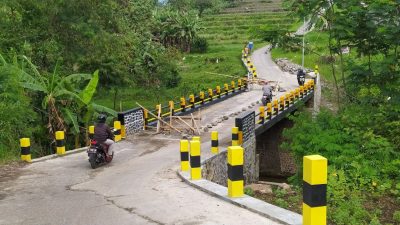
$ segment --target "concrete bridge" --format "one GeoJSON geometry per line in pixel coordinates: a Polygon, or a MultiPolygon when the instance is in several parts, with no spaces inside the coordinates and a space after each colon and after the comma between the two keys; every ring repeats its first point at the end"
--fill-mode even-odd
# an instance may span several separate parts
{"type": "MultiPolygon", "coordinates": [[[[111,164],[94,170],[90,169],[84,149],[76,151],[63,157],[40,159],[31,164],[12,171],[0,180],[0,224],[283,224],[283,220],[276,219],[250,211],[204,193],[183,183],[176,173],[179,167],[179,137],[170,135],[135,134],[135,129],[146,122],[143,111],[134,110],[123,115],[125,120],[123,125],[129,130],[124,141],[117,143],[116,157],[111,164]],[[128,123],[142,117],[142,122],[128,123]]],[[[227,92],[223,86],[219,97],[209,99],[198,97],[202,102],[191,107],[191,102],[198,102],[195,96],[189,98],[189,103],[184,106],[186,112],[203,104],[205,108],[202,111],[204,125],[210,124],[225,115],[227,119],[217,123],[211,130],[219,131],[219,142],[222,149],[231,145],[231,129],[240,113],[253,114],[254,134],[261,135],[304,102],[312,98],[313,92],[311,85],[306,91],[296,91],[297,86],[295,77],[280,71],[272,61],[269,54],[265,54],[266,47],[253,53],[252,59],[260,78],[280,81],[282,88],[296,92],[276,93],[275,99],[279,100],[284,95],[290,96],[284,104],[271,104],[271,115],[268,108],[264,108],[262,113],[257,102],[261,96],[261,91],[258,87],[248,92],[236,84],[235,89],[227,92]],[[265,117],[259,118],[264,113],[265,117]]],[[[201,157],[205,159],[215,157],[209,152],[210,142],[209,132],[202,136],[202,150],[201,157]]],[[[289,212],[277,210],[276,214],[287,214],[289,212]]],[[[242,136],[247,127],[242,123],[242,136]]],[[[294,215],[295,221],[299,221],[299,215],[294,215]]],[[[211,94],[217,94],[217,89],[211,94]]],[[[175,108],[180,107],[182,102],[175,108]]]]}

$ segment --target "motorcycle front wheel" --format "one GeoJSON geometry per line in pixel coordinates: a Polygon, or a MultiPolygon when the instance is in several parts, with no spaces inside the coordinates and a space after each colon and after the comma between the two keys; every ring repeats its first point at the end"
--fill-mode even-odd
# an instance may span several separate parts
{"type": "Polygon", "coordinates": [[[92,169],[95,169],[97,167],[96,158],[96,154],[89,154],[89,161],[92,169]]]}

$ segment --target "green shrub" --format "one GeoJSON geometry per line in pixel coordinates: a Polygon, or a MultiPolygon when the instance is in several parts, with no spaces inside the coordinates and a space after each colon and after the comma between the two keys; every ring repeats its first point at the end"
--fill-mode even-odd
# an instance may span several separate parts
{"type": "Polygon", "coordinates": [[[400,223],[400,210],[399,212],[398,210],[394,212],[393,216],[393,220],[398,223],[400,223]]]}
{"type": "Polygon", "coordinates": [[[244,194],[248,195],[249,196],[254,196],[254,192],[250,187],[246,187],[245,189],[244,187],[244,194]]]}
{"type": "Polygon", "coordinates": [[[206,38],[201,37],[197,37],[193,40],[192,45],[191,52],[194,53],[203,53],[207,52],[208,48],[208,42],[206,38]]]}

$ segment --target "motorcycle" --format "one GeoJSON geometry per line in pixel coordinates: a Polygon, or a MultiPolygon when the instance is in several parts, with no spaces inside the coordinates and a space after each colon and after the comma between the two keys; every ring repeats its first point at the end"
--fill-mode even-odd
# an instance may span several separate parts
{"type": "Polygon", "coordinates": [[[305,75],[300,75],[298,78],[298,82],[299,86],[304,86],[305,80],[305,75]]]}
{"type": "Polygon", "coordinates": [[[114,152],[111,156],[107,157],[106,154],[107,150],[108,152],[108,146],[104,144],[97,143],[97,141],[95,140],[91,140],[91,143],[87,151],[87,152],[89,159],[88,159],[90,163],[92,169],[94,169],[98,167],[99,165],[109,163],[112,161],[114,154],[114,152]]]}
{"type": "Polygon", "coordinates": [[[272,96],[268,95],[263,95],[261,100],[264,107],[265,106],[267,105],[267,103],[271,103],[272,101],[272,96]]]}

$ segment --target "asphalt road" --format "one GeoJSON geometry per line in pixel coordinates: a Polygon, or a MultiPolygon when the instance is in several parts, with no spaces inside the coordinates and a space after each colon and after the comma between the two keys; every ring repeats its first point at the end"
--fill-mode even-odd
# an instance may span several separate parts
{"type": "MultiPolygon", "coordinates": [[[[31,164],[21,169],[13,176],[0,180],[0,224],[49,225],[60,224],[64,225],[113,224],[184,224],[188,225],[203,224],[277,224],[268,219],[244,209],[215,198],[184,183],[176,174],[179,164],[179,137],[159,135],[139,135],[117,144],[116,156],[112,163],[94,170],[91,169],[85,152],[74,154],[59,158],[31,164]]],[[[241,94],[222,103],[216,104],[202,111],[204,125],[226,115],[247,109],[257,110],[257,105],[250,105],[261,98],[260,86],[251,91],[241,94]]],[[[289,88],[296,86],[292,80],[296,81],[292,75],[282,74],[262,48],[256,51],[253,56],[253,61],[258,71],[259,77],[267,79],[280,79],[282,87],[289,88]]],[[[211,129],[220,131],[221,146],[229,144],[234,118],[230,117],[211,129]]],[[[209,153],[209,133],[205,133],[202,146],[203,152],[202,157],[207,157],[209,153]]]]}

